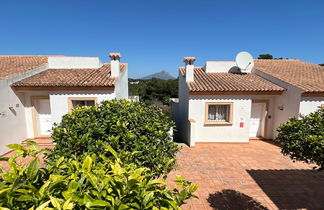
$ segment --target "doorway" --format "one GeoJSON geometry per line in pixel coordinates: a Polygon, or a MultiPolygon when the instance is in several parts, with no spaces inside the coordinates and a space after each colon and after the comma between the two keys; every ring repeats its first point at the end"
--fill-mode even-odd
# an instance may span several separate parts
{"type": "Polygon", "coordinates": [[[35,137],[44,136],[50,136],[52,132],[52,126],[53,126],[51,113],[50,102],[49,97],[33,97],[32,99],[33,111],[34,131],[34,135],[35,137]]]}
{"type": "Polygon", "coordinates": [[[253,100],[252,103],[251,110],[250,123],[249,136],[252,137],[264,138],[266,134],[267,121],[268,107],[268,101],[266,100],[253,100]]]}

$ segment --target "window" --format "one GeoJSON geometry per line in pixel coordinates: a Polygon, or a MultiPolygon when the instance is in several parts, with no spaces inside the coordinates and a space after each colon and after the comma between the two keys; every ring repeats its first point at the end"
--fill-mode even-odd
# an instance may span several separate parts
{"type": "Polygon", "coordinates": [[[208,103],[210,102],[206,103],[206,108],[205,113],[206,111],[205,118],[205,124],[216,125],[231,125],[232,123],[233,103],[208,103]]]}
{"type": "Polygon", "coordinates": [[[93,100],[72,100],[72,106],[73,108],[77,106],[93,106],[95,105],[95,101],[93,100]]]}
{"type": "Polygon", "coordinates": [[[97,102],[97,98],[93,98],[83,97],[85,98],[79,97],[81,98],[68,98],[68,107],[70,112],[74,107],[79,106],[94,106],[97,102]]]}

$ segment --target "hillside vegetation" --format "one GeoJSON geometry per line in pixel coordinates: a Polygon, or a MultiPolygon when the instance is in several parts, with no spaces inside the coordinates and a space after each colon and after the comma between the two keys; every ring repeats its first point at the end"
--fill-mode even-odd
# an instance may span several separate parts
{"type": "Polygon", "coordinates": [[[170,100],[170,98],[177,98],[178,96],[178,79],[173,79],[165,80],[154,78],[147,80],[134,80],[130,79],[129,90],[129,94],[132,96],[140,96],[140,100],[150,104],[157,102],[161,102],[164,105],[168,105],[170,100]]]}

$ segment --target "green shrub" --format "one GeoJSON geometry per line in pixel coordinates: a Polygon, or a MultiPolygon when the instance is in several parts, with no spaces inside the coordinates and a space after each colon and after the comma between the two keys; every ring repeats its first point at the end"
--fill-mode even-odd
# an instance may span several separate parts
{"type": "Polygon", "coordinates": [[[150,173],[146,173],[147,168],[138,168],[133,164],[123,164],[115,151],[109,146],[105,145],[106,151],[112,153],[113,161],[108,160],[104,155],[97,156],[96,154],[91,154],[80,161],[75,158],[68,159],[63,157],[59,158],[54,164],[40,169],[40,160],[38,157],[39,151],[35,143],[29,143],[30,149],[17,145],[10,145],[10,148],[17,149],[17,153],[8,160],[10,167],[9,172],[2,172],[0,175],[1,182],[0,187],[0,203],[1,209],[9,208],[13,210],[18,209],[42,210],[43,209],[60,209],[64,210],[71,209],[157,209],[180,209],[180,207],[188,199],[197,197],[192,194],[197,190],[198,185],[194,185],[180,177],[176,180],[176,184],[181,190],[170,190],[164,182],[159,180],[154,179],[150,173]],[[15,159],[30,156],[30,162],[25,166],[19,165],[15,159]]]}
{"type": "Polygon", "coordinates": [[[174,158],[179,148],[175,143],[171,141],[169,130],[175,126],[169,117],[164,115],[158,107],[147,107],[144,103],[122,100],[118,101],[114,100],[102,102],[99,106],[91,107],[77,107],[70,113],[64,116],[60,124],[55,125],[52,137],[56,146],[48,155],[49,160],[53,161],[62,156],[69,158],[73,156],[82,158],[90,153],[101,154],[105,154],[103,143],[108,144],[122,156],[127,163],[134,163],[138,166],[148,167],[156,176],[165,175],[175,166],[174,158]]]}
{"type": "Polygon", "coordinates": [[[276,139],[281,144],[282,148],[282,154],[287,155],[294,160],[303,161],[307,163],[314,163],[318,165],[320,170],[324,168],[324,109],[323,107],[314,112],[305,116],[303,116],[299,119],[295,118],[291,118],[287,123],[281,125],[277,130],[279,133],[276,139]]]}

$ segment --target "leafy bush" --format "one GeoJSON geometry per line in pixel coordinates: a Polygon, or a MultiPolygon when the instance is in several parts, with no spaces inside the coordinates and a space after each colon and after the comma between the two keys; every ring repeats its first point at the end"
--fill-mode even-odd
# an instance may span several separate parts
{"type": "Polygon", "coordinates": [[[277,130],[279,132],[278,136],[275,140],[279,141],[282,147],[282,153],[285,155],[289,155],[289,157],[295,160],[303,161],[307,163],[314,163],[318,165],[320,170],[324,168],[324,108],[322,107],[317,111],[305,116],[303,116],[299,119],[295,118],[291,118],[287,123],[281,125],[277,130]]]}
{"type": "Polygon", "coordinates": [[[87,155],[81,162],[75,158],[67,159],[63,157],[59,158],[54,164],[45,168],[40,168],[40,160],[38,156],[40,152],[35,143],[29,143],[30,149],[17,145],[10,145],[10,148],[17,150],[17,153],[8,160],[10,167],[9,171],[0,174],[1,183],[0,186],[0,206],[12,209],[22,209],[39,210],[52,208],[65,210],[70,209],[114,209],[118,210],[127,209],[180,209],[187,199],[197,197],[192,194],[197,190],[198,185],[194,185],[180,177],[176,180],[176,185],[183,190],[170,190],[164,182],[159,180],[154,179],[150,173],[146,173],[147,168],[138,168],[133,164],[123,164],[115,151],[109,146],[105,145],[106,151],[111,153],[115,160],[111,161],[101,154],[99,158],[96,154],[87,155]],[[30,161],[25,167],[17,163],[17,158],[21,158],[30,156],[30,161]]]}
{"type": "Polygon", "coordinates": [[[48,154],[48,158],[53,161],[62,156],[67,157],[77,156],[83,157],[91,153],[101,154],[105,154],[105,149],[102,143],[107,143],[122,156],[127,158],[126,162],[149,168],[156,176],[165,175],[173,168],[175,164],[174,159],[177,151],[179,151],[179,147],[172,141],[169,131],[174,125],[170,118],[164,115],[158,107],[147,107],[144,103],[136,102],[131,102],[124,100],[114,101],[104,101],[99,106],[91,107],[77,107],[70,113],[64,116],[60,124],[55,125],[52,137],[57,146],[48,154]]]}

